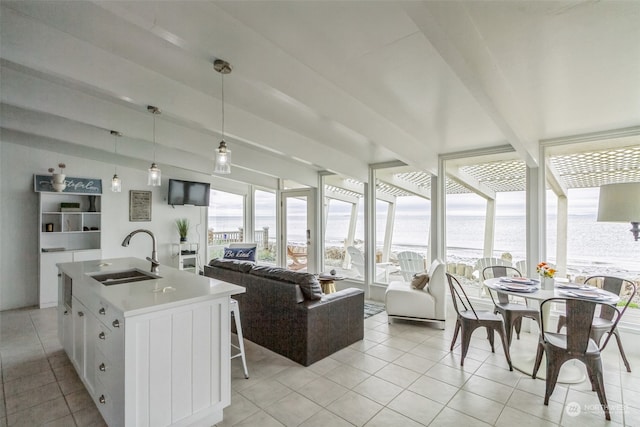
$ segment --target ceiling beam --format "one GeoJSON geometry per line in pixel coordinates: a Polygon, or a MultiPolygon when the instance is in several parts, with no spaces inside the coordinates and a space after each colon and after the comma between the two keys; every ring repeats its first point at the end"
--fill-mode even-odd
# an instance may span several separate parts
{"type": "MultiPolygon", "coordinates": [[[[98,92],[104,97],[120,101],[126,100],[139,109],[144,109],[148,105],[155,105],[173,119],[184,123],[186,127],[195,127],[214,133],[220,133],[220,100],[162,74],[88,43],[16,13],[10,9],[4,9],[1,15],[3,47],[2,55],[5,60],[52,76],[63,76],[69,85],[98,92]],[[39,37],[24,37],[30,33],[39,37]]],[[[225,134],[248,148],[267,146],[274,154],[291,159],[300,159],[323,168],[358,176],[362,178],[367,176],[367,163],[343,150],[331,146],[257,115],[225,103],[226,115],[225,134]]],[[[201,66],[210,70],[213,82],[215,73],[210,62],[202,62],[201,66]]],[[[58,99],[59,104],[64,104],[64,99],[58,99]]]]}
{"type": "Polygon", "coordinates": [[[404,6],[407,14],[415,23],[430,43],[434,47],[489,117],[496,125],[507,140],[530,167],[538,166],[537,150],[538,140],[532,121],[533,115],[514,97],[509,84],[483,38],[464,4],[453,2],[405,2],[404,6]]]}

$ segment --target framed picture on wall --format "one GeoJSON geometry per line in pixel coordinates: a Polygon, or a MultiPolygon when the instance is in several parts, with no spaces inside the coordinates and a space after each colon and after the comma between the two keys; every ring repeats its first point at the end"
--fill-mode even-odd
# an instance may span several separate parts
{"type": "Polygon", "coordinates": [[[130,190],[129,211],[129,222],[138,222],[151,221],[151,211],[152,191],[130,190]]]}

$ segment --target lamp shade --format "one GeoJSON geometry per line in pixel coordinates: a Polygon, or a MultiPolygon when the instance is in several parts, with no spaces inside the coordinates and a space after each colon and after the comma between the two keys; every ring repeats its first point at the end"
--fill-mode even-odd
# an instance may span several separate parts
{"type": "Polygon", "coordinates": [[[609,184],[600,186],[600,191],[597,221],[610,222],[640,222],[640,182],[636,183],[625,183],[609,184]]]}
{"type": "Polygon", "coordinates": [[[161,186],[161,171],[158,167],[156,163],[154,162],[148,170],[148,185],[151,186],[161,186]]]}
{"type": "Polygon", "coordinates": [[[225,142],[221,140],[219,147],[216,151],[215,163],[214,168],[214,173],[219,174],[231,174],[231,150],[228,149],[225,142]]]}

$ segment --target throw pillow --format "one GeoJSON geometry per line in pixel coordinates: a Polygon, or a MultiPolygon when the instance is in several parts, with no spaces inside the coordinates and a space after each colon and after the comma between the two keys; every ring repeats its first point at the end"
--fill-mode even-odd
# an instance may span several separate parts
{"type": "Polygon", "coordinates": [[[425,288],[427,285],[430,279],[428,273],[424,272],[426,273],[418,273],[414,274],[411,284],[412,288],[421,290],[425,288]]]}
{"type": "Polygon", "coordinates": [[[231,259],[247,261],[255,261],[255,254],[256,248],[224,248],[224,254],[223,259],[231,259]]]}

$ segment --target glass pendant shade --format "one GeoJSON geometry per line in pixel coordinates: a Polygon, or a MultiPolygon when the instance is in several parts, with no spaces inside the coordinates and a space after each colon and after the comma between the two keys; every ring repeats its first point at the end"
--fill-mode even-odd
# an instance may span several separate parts
{"type": "Polygon", "coordinates": [[[221,141],[219,147],[216,151],[216,156],[215,160],[214,173],[219,174],[231,174],[231,150],[227,149],[225,141],[221,141]]]}
{"type": "Polygon", "coordinates": [[[162,114],[161,113],[158,107],[152,106],[147,106],[147,109],[153,116],[153,161],[148,171],[148,186],[161,186],[161,171],[158,167],[155,161],[156,159],[156,115],[162,114]]]}
{"type": "Polygon", "coordinates": [[[151,186],[161,186],[161,171],[158,167],[156,163],[154,162],[148,170],[148,185],[151,186]]]}
{"type": "MultiPolygon", "coordinates": [[[[119,193],[122,189],[122,183],[120,179],[117,174],[117,165],[114,169],[114,174],[111,183],[111,191],[119,193]]],[[[114,136],[114,155],[118,156],[117,155],[117,139],[123,135],[115,130],[110,130],[110,134],[114,136]]]]}
{"type": "Polygon", "coordinates": [[[224,75],[230,73],[232,69],[231,65],[227,62],[217,58],[214,62],[214,69],[221,74],[221,106],[222,118],[221,123],[222,125],[221,129],[222,139],[217,150],[215,152],[215,157],[214,174],[231,174],[231,150],[228,149],[224,140],[225,132],[225,114],[224,91],[224,75]]]}
{"type": "Polygon", "coordinates": [[[122,187],[121,180],[117,175],[118,174],[114,174],[111,183],[111,191],[114,192],[121,192],[122,187]]]}

